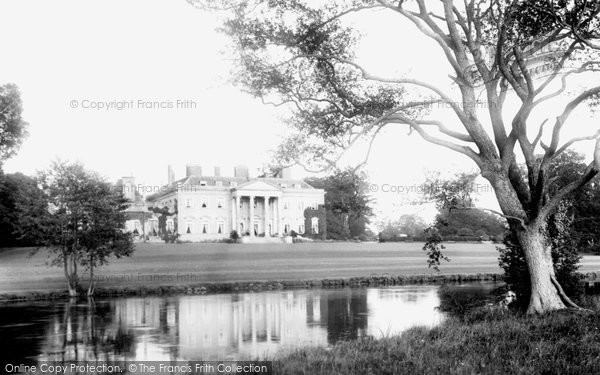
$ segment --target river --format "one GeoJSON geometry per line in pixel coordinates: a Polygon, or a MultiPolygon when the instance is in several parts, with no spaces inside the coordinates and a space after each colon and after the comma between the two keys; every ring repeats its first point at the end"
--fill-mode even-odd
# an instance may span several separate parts
{"type": "MultiPolygon", "coordinates": [[[[268,358],[302,346],[328,346],[340,340],[350,340],[366,336],[379,337],[398,334],[414,326],[434,326],[440,324],[447,316],[437,308],[440,304],[439,286],[420,285],[353,289],[327,289],[293,290],[205,295],[157,297],[133,297],[76,301],[44,301],[7,304],[0,306],[0,360],[22,361],[183,360],[243,360],[268,358]]],[[[465,293],[485,294],[493,288],[493,284],[452,285],[465,293]]]]}

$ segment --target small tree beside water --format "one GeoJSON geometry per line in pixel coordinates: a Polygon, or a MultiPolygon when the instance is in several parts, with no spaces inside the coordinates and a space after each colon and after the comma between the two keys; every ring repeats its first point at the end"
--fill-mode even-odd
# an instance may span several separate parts
{"type": "Polygon", "coordinates": [[[82,292],[80,282],[78,269],[81,265],[88,270],[90,279],[87,288],[87,296],[94,295],[94,269],[106,263],[109,257],[113,256],[118,258],[131,255],[134,249],[132,236],[124,231],[126,218],[123,211],[127,208],[127,202],[122,193],[103,180],[96,174],[86,170],[80,163],[54,162],[49,170],[42,172],[38,178],[42,189],[46,194],[49,208],[45,214],[36,218],[36,225],[31,227],[43,244],[51,250],[51,264],[63,267],[70,297],[74,297],[82,292]]]}

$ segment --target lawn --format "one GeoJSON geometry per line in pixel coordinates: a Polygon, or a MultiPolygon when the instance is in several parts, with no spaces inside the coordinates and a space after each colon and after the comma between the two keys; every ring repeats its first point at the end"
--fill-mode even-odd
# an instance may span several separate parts
{"type": "MultiPolygon", "coordinates": [[[[428,269],[421,243],[337,243],[265,244],[157,244],[137,244],[133,257],[112,261],[106,266],[96,272],[98,276],[98,287],[131,286],[183,285],[192,283],[285,280],[308,280],[332,278],[344,278],[386,274],[397,275],[434,274],[434,270],[428,269]]],[[[32,258],[27,257],[30,248],[0,249],[0,293],[38,292],[64,290],[65,284],[62,268],[47,267],[48,251],[42,250],[32,258]]],[[[497,262],[497,252],[494,244],[449,243],[445,252],[452,260],[441,267],[441,274],[478,273],[489,273],[500,272],[497,262]]],[[[587,256],[584,260],[583,272],[600,270],[600,258],[587,256]]]]}

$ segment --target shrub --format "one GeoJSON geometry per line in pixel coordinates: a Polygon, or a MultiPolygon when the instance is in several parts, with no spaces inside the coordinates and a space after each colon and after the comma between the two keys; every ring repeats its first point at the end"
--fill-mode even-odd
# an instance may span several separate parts
{"type": "Polygon", "coordinates": [[[489,237],[486,232],[482,229],[477,229],[479,230],[475,231],[475,236],[482,237],[487,236],[489,239],[489,237]]]}
{"type": "Polygon", "coordinates": [[[460,236],[474,236],[475,234],[472,229],[468,228],[464,227],[466,228],[461,228],[457,231],[457,235],[460,236]]]}
{"type": "Polygon", "coordinates": [[[236,230],[232,230],[230,233],[229,239],[234,243],[238,243],[237,242],[240,236],[236,230]]]}

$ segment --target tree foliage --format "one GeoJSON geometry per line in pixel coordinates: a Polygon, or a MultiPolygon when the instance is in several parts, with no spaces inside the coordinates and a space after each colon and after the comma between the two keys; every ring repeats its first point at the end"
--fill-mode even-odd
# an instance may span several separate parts
{"type": "Polygon", "coordinates": [[[0,85],[0,169],[5,160],[15,154],[20,146],[23,140],[27,135],[27,128],[28,124],[22,119],[23,108],[20,93],[16,85],[12,84],[0,85]]]}
{"type": "Polygon", "coordinates": [[[35,246],[43,243],[43,238],[39,237],[40,232],[35,229],[47,214],[48,202],[47,197],[39,187],[36,179],[20,173],[13,174],[0,174],[0,247],[7,246],[35,246]]]}
{"type": "Polygon", "coordinates": [[[327,213],[327,233],[329,238],[336,239],[346,239],[359,236],[365,234],[366,227],[370,222],[370,218],[373,214],[370,206],[371,200],[369,196],[368,182],[366,174],[349,168],[344,170],[336,170],[331,175],[321,178],[314,177],[306,179],[307,183],[316,188],[325,189],[325,206],[327,213]]]}
{"type": "Polygon", "coordinates": [[[475,209],[455,209],[440,212],[436,217],[436,227],[442,236],[462,235],[458,231],[464,232],[466,230],[472,235],[483,236],[484,234],[490,236],[502,236],[506,230],[506,224],[504,219],[495,214],[475,209]]]}
{"type": "Polygon", "coordinates": [[[415,214],[405,214],[400,216],[397,220],[391,220],[379,224],[379,230],[380,228],[379,236],[380,240],[388,241],[398,239],[402,235],[413,237],[424,237],[425,233],[425,230],[428,226],[421,217],[415,214]]]}

